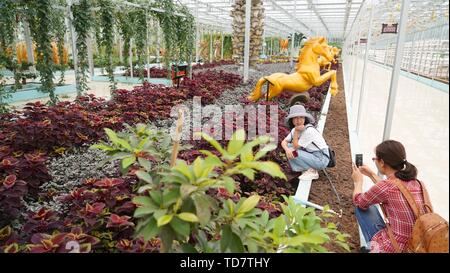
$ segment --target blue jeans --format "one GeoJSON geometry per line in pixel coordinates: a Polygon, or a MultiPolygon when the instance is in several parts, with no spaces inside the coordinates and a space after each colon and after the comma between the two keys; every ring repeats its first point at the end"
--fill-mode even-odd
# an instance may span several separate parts
{"type": "MultiPolygon", "coordinates": [[[[297,157],[288,161],[293,171],[298,172],[302,172],[307,170],[311,168],[317,170],[322,170],[326,168],[329,162],[328,153],[328,149],[320,150],[311,153],[301,149],[297,149],[298,157],[297,157]]],[[[288,145],[289,148],[293,148],[293,146],[290,142],[288,145]]]]}
{"type": "Polygon", "coordinates": [[[378,210],[376,206],[372,204],[367,210],[363,210],[357,207],[355,209],[355,215],[361,228],[362,232],[367,243],[369,243],[374,235],[381,230],[385,228],[385,223],[378,210]]]}

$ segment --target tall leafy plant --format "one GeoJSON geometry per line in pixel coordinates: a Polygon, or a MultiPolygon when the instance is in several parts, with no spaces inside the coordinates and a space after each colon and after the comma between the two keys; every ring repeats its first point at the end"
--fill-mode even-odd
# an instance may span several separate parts
{"type": "Polygon", "coordinates": [[[100,40],[101,45],[105,48],[106,62],[106,70],[110,81],[110,85],[111,95],[114,95],[116,88],[116,83],[114,77],[113,55],[114,39],[114,33],[113,35],[114,27],[114,7],[112,4],[111,0],[99,0],[98,4],[100,8],[100,23],[102,27],[100,40]]]}
{"type": "Polygon", "coordinates": [[[36,43],[37,55],[36,59],[37,63],[36,67],[40,74],[41,82],[41,91],[49,93],[50,101],[51,104],[55,104],[58,100],[57,96],[55,93],[55,86],[53,81],[54,77],[53,71],[54,69],[54,65],[52,55],[52,48],[51,44],[52,40],[52,24],[51,15],[53,11],[52,6],[53,2],[50,0],[31,0],[26,2],[27,4],[27,12],[33,39],[36,43]]]}
{"type": "Polygon", "coordinates": [[[86,0],[80,0],[78,4],[72,5],[73,23],[75,30],[77,35],[76,44],[78,55],[78,67],[79,71],[76,72],[77,82],[78,82],[77,89],[77,96],[82,96],[84,92],[88,90],[87,81],[87,72],[89,64],[88,65],[87,39],[89,35],[92,26],[91,21],[90,1],[86,0]]]}

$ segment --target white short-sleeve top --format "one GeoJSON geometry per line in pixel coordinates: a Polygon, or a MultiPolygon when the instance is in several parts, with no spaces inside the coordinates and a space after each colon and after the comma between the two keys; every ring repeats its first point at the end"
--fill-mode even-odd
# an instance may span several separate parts
{"type": "MultiPolygon", "coordinates": [[[[299,137],[298,144],[302,147],[309,151],[315,151],[329,148],[320,132],[311,125],[307,125],[303,131],[299,134],[299,137]],[[319,148],[319,149],[312,143],[314,142],[319,148]]],[[[294,127],[285,139],[288,143],[292,142],[292,139],[294,135],[295,129],[294,127]]]]}

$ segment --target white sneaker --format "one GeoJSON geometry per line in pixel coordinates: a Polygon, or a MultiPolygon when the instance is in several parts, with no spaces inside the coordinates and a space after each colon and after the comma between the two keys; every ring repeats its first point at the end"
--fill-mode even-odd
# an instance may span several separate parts
{"type": "Polygon", "coordinates": [[[311,180],[318,179],[319,177],[318,171],[314,169],[308,169],[307,171],[302,174],[299,178],[302,180],[311,180]]]}

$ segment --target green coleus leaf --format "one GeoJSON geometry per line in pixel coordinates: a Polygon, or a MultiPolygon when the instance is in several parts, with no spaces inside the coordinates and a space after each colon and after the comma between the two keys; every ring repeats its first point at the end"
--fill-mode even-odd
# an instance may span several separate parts
{"type": "Polygon", "coordinates": [[[243,162],[239,164],[241,168],[251,168],[268,174],[272,176],[272,177],[276,177],[284,179],[287,179],[285,175],[281,170],[278,164],[269,161],[265,162],[258,161],[256,162],[243,162]]]}
{"type": "Polygon", "coordinates": [[[237,214],[244,213],[245,213],[255,208],[258,203],[260,199],[260,196],[254,195],[248,198],[242,203],[237,212],[237,214]]]}
{"type": "Polygon", "coordinates": [[[238,153],[240,151],[244,144],[246,135],[244,130],[243,129],[239,129],[233,134],[229,142],[228,141],[227,151],[230,155],[234,155],[238,153]]]}
{"type": "Polygon", "coordinates": [[[160,227],[165,225],[171,222],[171,221],[173,217],[173,215],[171,214],[167,215],[164,215],[159,218],[158,218],[157,222],[157,226],[160,227]]]}
{"type": "Polygon", "coordinates": [[[151,169],[151,165],[152,165],[150,161],[144,158],[139,157],[138,160],[139,165],[145,169],[146,171],[150,171],[151,169]]]}
{"type": "Polygon", "coordinates": [[[199,218],[195,214],[191,213],[184,212],[184,213],[177,214],[177,217],[184,221],[189,222],[199,222],[199,218]]]}
{"type": "Polygon", "coordinates": [[[201,133],[202,138],[209,142],[213,147],[223,155],[227,155],[228,154],[227,151],[225,151],[219,143],[210,136],[204,133],[201,133]]]}
{"type": "Polygon", "coordinates": [[[112,151],[116,150],[116,149],[108,145],[104,144],[95,144],[89,147],[91,148],[88,149],[99,149],[105,151],[112,151]]]}
{"type": "Polygon", "coordinates": [[[131,157],[127,157],[123,159],[122,158],[121,165],[124,170],[125,169],[126,169],[136,162],[136,157],[134,156],[129,156],[131,157]]]}
{"type": "Polygon", "coordinates": [[[258,160],[263,157],[269,152],[276,149],[277,147],[278,146],[273,144],[269,144],[265,146],[257,152],[254,158],[254,160],[258,160]]]}
{"type": "Polygon", "coordinates": [[[176,232],[184,237],[188,237],[190,234],[190,224],[184,221],[182,221],[176,217],[171,220],[170,225],[173,229],[176,232]]]}
{"type": "Polygon", "coordinates": [[[153,181],[153,180],[150,174],[146,172],[142,171],[136,171],[136,175],[139,179],[148,183],[152,183],[153,181]]]}
{"type": "Polygon", "coordinates": [[[156,220],[153,218],[151,218],[147,224],[143,226],[143,227],[139,232],[138,234],[144,237],[144,240],[147,241],[153,238],[158,234],[160,230],[158,226],[157,225],[156,220]]]}
{"type": "Polygon", "coordinates": [[[195,186],[190,184],[182,184],[180,187],[180,192],[182,199],[184,199],[186,198],[192,193],[198,189],[199,188],[195,186]]]}
{"type": "Polygon", "coordinates": [[[114,144],[118,144],[118,139],[119,139],[116,133],[112,130],[108,128],[104,128],[105,132],[107,135],[110,141],[114,143],[114,144]]]}

